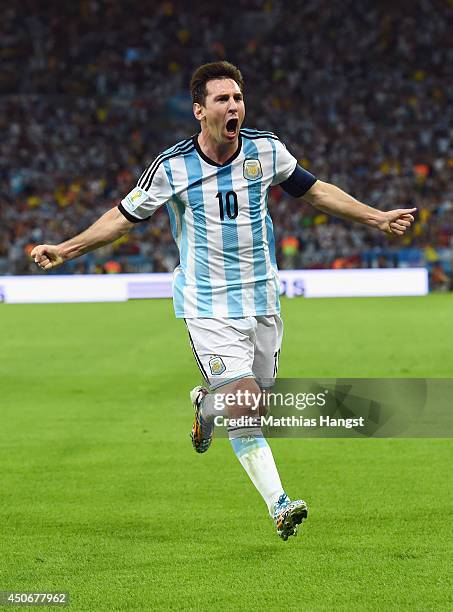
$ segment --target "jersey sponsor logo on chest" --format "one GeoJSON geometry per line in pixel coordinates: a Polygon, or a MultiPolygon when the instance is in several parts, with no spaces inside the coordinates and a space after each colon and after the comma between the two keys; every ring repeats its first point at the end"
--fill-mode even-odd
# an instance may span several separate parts
{"type": "Polygon", "coordinates": [[[245,179],[250,180],[257,180],[263,177],[261,162],[257,159],[245,159],[243,165],[243,175],[245,179]]]}

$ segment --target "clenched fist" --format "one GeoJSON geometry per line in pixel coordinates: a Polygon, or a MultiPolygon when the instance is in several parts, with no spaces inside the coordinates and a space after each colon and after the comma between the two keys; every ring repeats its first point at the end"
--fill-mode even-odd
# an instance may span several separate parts
{"type": "Polygon", "coordinates": [[[58,266],[64,263],[64,259],[61,255],[58,246],[54,245],[49,245],[45,244],[36,246],[31,252],[31,256],[34,260],[37,265],[44,270],[49,270],[58,266]]]}
{"type": "Polygon", "coordinates": [[[413,208],[411,209],[399,209],[388,211],[383,213],[383,219],[378,226],[379,229],[390,235],[403,235],[411,226],[414,221],[413,213],[418,209],[413,208]]]}

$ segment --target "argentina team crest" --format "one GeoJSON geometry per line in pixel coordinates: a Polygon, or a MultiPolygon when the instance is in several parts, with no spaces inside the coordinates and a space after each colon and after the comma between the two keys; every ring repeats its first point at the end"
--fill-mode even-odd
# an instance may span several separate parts
{"type": "Polygon", "coordinates": [[[257,180],[263,177],[261,164],[258,159],[245,159],[243,166],[243,175],[245,179],[252,180],[257,180]]]}
{"type": "Polygon", "coordinates": [[[218,356],[214,356],[210,358],[209,363],[210,370],[212,375],[219,375],[226,371],[226,367],[222,359],[218,356]]]}

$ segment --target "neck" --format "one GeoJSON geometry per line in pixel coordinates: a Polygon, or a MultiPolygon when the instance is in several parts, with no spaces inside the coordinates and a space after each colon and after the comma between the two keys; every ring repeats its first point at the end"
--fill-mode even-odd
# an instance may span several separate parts
{"type": "Polygon", "coordinates": [[[225,163],[230,157],[232,157],[237,150],[239,145],[239,140],[237,136],[233,141],[225,143],[218,143],[215,141],[202,129],[201,133],[198,136],[198,144],[204,154],[205,155],[216,163],[221,164],[225,163]]]}

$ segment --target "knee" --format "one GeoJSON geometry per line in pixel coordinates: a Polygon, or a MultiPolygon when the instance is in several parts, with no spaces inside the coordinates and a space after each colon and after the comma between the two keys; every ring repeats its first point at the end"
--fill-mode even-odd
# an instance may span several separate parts
{"type": "Polygon", "coordinates": [[[241,416],[259,416],[259,412],[261,403],[261,390],[254,378],[244,378],[233,382],[218,390],[220,392],[224,394],[224,400],[229,416],[237,418],[241,416]]]}

